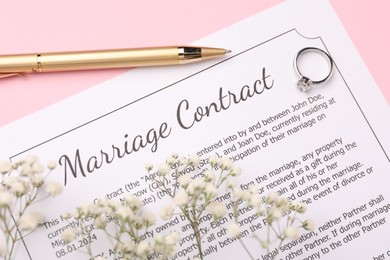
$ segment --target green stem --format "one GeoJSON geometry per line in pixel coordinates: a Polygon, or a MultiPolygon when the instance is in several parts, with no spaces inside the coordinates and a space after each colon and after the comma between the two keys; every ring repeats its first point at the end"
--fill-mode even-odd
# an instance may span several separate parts
{"type": "Polygon", "coordinates": [[[200,259],[203,259],[202,250],[202,245],[201,236],[199,228],[199,225],[196,219],[195,221],[191,223],[192,228],[193,228],[196,240],[196,242],[198,249],[200,259]]]}
{"type": "Polygon", "coordinates": [[[196,243],[198,250],[200,259],[203,259],[202,252],[202,245],[201,236],[199,228],[199,224],[197,220],[198,218],[195,213],[195,209],[196,199],[193,204],[192,207],[194,213],[193,216],[193,220],[191,217],[191,210],[188,209],[188,207],[180,207],[180,209],[186,218],[189,222],[194,232],[195,237],[196,239],[196,243]]]}
{"type": "MultiPolygon", "coordinates": [[[[284,238],[279,240],[281,241],[280,242],[278,246],[277,245],[277,249],[279,249],[283,243],[284,242],[284,238]]],[[[275,258],[278,254],[275,254],[272,258],[271,260],[274,260],[275,258]]]]}
{"type": "MultiPolygon", "coordinates": [[[[15,225],[13,225],[12,229],[8,229],[8,233],[6,245],[8,245],[8,244],[11,238],[11,247],[8,253],[8,258],[8,259],[12,259],[12,256],[15,248],[15,244],[17,240],[17,236],[18,232],[21,238],[22,235],[17,227],[16,228],[16,221],[14,217],[10,208],[8,207],[9,212],[10,214],[10,218],[12,218],[12,219],[15,224],[15,225]],[[11,233],[12,232],[15,227],[15,232],[13,237],[11,233]]],[[[6,258],[4,259],[7,259],[7,257],[6,258]]]]}
{"type": "Polygon", "coordinates": [[[255,259],[250,252],[243,241],[242,240],[240,237],[239,239],[238,239],[241,245],[244,249],[250,258],[253,260],[255,259]]]}
{"type": "MultiPolygon", "coordinates": [[[[236,225],[238,222],[238,205],[237,200],[232,200],[233,210],[234,218],[236,225]]],[[[241,237],[238,239],[241,245],[244,249],[250,258],[250,259],[254,260],[255,259],[250,252],[243,241],[242,241],[241,237]]]]}

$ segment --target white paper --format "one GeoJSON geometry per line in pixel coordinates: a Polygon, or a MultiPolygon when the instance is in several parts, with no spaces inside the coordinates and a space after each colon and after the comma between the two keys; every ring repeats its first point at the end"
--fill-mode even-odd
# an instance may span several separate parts
{"type": "MultiPolygon", "coordinates": [[[[140,198],[158,202],[149,204],[156,208],[161,206],[155,192],[140,177],[146,174],[144,163],[161,163],[172,151],[184,155],[194,154],[216,143],[222,143],[221,147],[201,157],[206,158],[215,153],[231,157],[242,170],[239,182],[243,184],[254,182],[267,193],[274,182],[274,189],[291,198],[308,203],[307,217],[313,218],[318,227],[312,235],[279,255],[276,259],[383,259],[390,257],[390,248],[388,244],[390,195],[388,184],[390,179],[388,106],[327,1],[288,1],[209,36],[194,44],[225,47],[234,51],[226,58],[186,66],[136,69],[122,75],[1,129],[2,158],[17,159],[33,153],[43,161],[56,160],[61,164],[50,178],[65,184],[64,193],[59,197],[45,201],[39,206],[53,223],[24,239],[31,259],[85,259],[85,255],[67,251],[62,255],[60,250],[67,248],[56,245],[56,231],[68,224],[60,220],[60,214],[71,210],[81,203],[96,199],[116,191],[130,193],[145,192],[140,198]],[[330,80],[306,93],[300,91],[295,87],[298,77],[293,67],[293,60],[298,51],[309,46],[317,47],[329,53],[335,61],[335,69],[330,80]],[[112,145],[123,151],[126,145],[130,152],[122,158],[114,156],[111,163],[100,162],[101,151],[112,155],[112,145]],[[131,144],[138,134],[147,142],[144,148],[132,150],[131,144]],[[209,115],[193,117],[199,106],[204,112],[214,102],[218,111],[211,109],[209,115]],[[99,169],[88,168],[88,159],[98,158],[99,169]],[[71,174],[69,164],[65,167],[65,157],[77,169],[77,179],[71,174]],[[288,169],[272,177],[271,172],[283,166],[288,169]],[[126,185],[137,181],[143,185],[130,189],[126,185]],[[296,160],[300,163],[291,170],[287,165],[296,160]],[[282,177],[289,174],[295,177],[291,180],[283,182],[282,177]],[[359,170],[346,170],[344,175],[338,172],[357,165],[359,170]],[[295,189],[288,188],[294,181],[300,185],[295,189]],[[232,96],[237,98],[243,95],[236,103],[232,96]],[[75,166],[79,158],[81,163],[75,166]]],[[[226,235],[204,245],[217,247],[206,259],[213,259],[245,257],[245,250],[237,243],[230,243],[226,235]]],[[[257,259],[267,259],[263,250],[248,236],[243,239],[257,259]]],[[[109,246],[94,242],[107,257],[109,246]]],[[[313,73],[329,69],[325,66],[311,68],[313,73]]],[[[178,250],[185,250],[193,244],[187,241],[178,250]]],[[[178,259],[193,257],[192,252],[178,259]]],[[[19,247],[19,253],[24,255],[23,247],[19,247]]],[[[208,235],[221,229],[215,228],[208,235]]]]}

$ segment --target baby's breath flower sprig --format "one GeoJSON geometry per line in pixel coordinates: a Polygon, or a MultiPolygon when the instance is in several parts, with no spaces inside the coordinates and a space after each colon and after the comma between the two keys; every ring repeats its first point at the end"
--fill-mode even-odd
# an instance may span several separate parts
{"type": "MultiPolygon", "coordinates": [[[[210,214],[214,220],[222,219],[227,213],[226,206],[215,199],[219,194],[221,185],[226,182],[231,178],[240,175],[240,170],[236,167],[234,167],[232,161],[227,158],[220,158],[213,156],[209,158],[209,168],[203,170],[201,174],[192,177],[190,173],[185,173],[187,168],[194,169],[200,169],[199,162],[200,160],[198,156],[182,157],[176,154],[174,154],[167,158],[165,164],[158,166],[158,176],[155,180],[161,191],[171,197],[175,206],[167,205],[161,210],[160,215],[162,219],[167,221],[175,214],[174,210],[174,206],[180,210],[177,214],[182,214],[189,223],[193,231],[195,237],[200,259],[203,259],[202,252],[202,239],[205,234],[201,234],[200,229],[199,219],[206,214],[210,214]],[[173,181],[172,189],[166,186],[173,181]]],[[[146,168],[150,172],[153,167],[149,163],[146,168]]]]}
{"type": "MultiPolygon", "coordinates": [[[[234,213],[234,218],[235,222],[231,223],[228,228],[228,233],[233,237],[237,237],[250,257],[254,260],[254,258],[238,236],[240,234],[238,230],[239,214],[239,205],[238,201],[241,200],[247,205],[253,207],[257,215],[265,218],[266,231],[266,235],[264,239],[257,233],[252,233],[252,236],[258,241],[261,248],[266,249],[269,254],[271,247],[274,243],[278,243],[277,248],[280,248],[287,239],[294,240],[299,238],[299,229],[302,228],[307,231],[312,231],[314,228],[314,223],[310,220],[301,221],[298,217],[299,214],[304,214],[306,211],[306,205],[302,203],[293,201],[289,202],[285,197],[281,196],[274,192],[270,192],[263,198],[261,198],[259,191],[254,185],[250,185],[247,190],[243,190],[240,188],[232,186],[228,187],[232,190],[233,197],[232,202],[234,213]]],[[[274,255],[272,259],[275,259],[276,255],[274,255]]]]}
{"type": "MultiPolygon", "coordinates": [[[[160,189],[167,193],[170,197],[174,197],[176,195],[177,191],[182,183],[187,182],[188,184],[189,179],[188,175],[183,174],[187,168],[191,167],[195,167],[199,161],[199,157],[195,156],[191,156],[187,158],[179,156],[177,153],[173,153],[168,157],[167,157],[164,163],[158,165],[157,168],[156,176],[154,180],[160,189]],[[173,189],[171,189],[167,186],[169,181],[167,180],[170,176],[173,180],[173,189]]],[[[154,167],[152,163],[146,163],[145,168],[150,175],[154,167]]]]}
{"type": "MultiPolygon", "coordinates": [[[[314,230],[314,223],[310,220],[301,221],[298,216],[306,211],[306,204],[291,202],[275,193],[271,193],[261,198],[258,188],[253,185],[244,190],[237,186],[232,179],[241,173],[240,169],[234,166],[231,160],[215,156],[209,157],[209,168],[204,166],[205,159],[200,165],[198,156],[182,157],[177,154],[173,154],[155,168],[152,164],[146,164],[145,168],[150,175],[147,180],[152,180],[159,191],[171,201],[160,209],[160,218],[165,221],[170,221],[174,215],[180,215],[181,220],[187,220],[192,229],[197,250],[196,259],[203,259],[202,240],[206,234],[202,233],[199,219],[205,219],[206,214],[211,217],[213,221],[223,218],[227,213],[227,206],[219,200],[220,193],[223,187],[223,194],[229,193],[235,221],[229,224],[226,229],[229,236],[237,238],[252,259],[255,259],[246,247],[240,237],[244,230],[241,230],[240,214],[246,214],[238,208],[242,206],[253,209],[260,219],[265,219],[261,223],[266,226],[266,235],[264,239],[257,232],[263,230],[257,230],[252,236],[259,241],[260,249],[269,252],[274,243],[279,242],[278,249],[286,239],[297,239],[299,235],[299,229],[314,230]]],[[[84,236],[93,236],[96,229],[85,230],[85,225],[92,225],[96,228],[102,230],[111,243],[112,248],[122,259],[165,259],[174,257],[176,252],[175,246],[179,240],[179,235],[175,232],[163,236],[157,233],[148,236],[148,230],[152,229],[156,221],[156,216],[145,210],[139,198],[132,195],[127,195],[119,201],[115,200],[100,199],[90,204],[81,205],[70,215],[80,223],[79,230],[67,230],[61,233],[65,242],[70,243],[79,235],[84,236]]],[[[90,243],[85,251],[91,258],[93,255],[90,243]]],[[[0,198],[0,205],[7,202],[6,197],[3,202],[0,198]]]]}
{"type": "MultiPolygon", "coordinates": [[[[178,234],[173,232],[165,236],[155,236],[148,240],[146,235],[150,229],[156,222],[156,218],[154,214],[146,210],[142,202],[138,197],[128,194],[121,201],[115,200],[108,200],[104,198],[97,200],[96,203],[86,203],[77,207],[73,213],[68,213],[64,216],[69,222],[72,218],[79,222],[77,231],[70,228],[62,233],[62,238],[66,243],[70,243],[79,236],[83,238],[89,237],[89,239],[96,237],[95,230],[91,228],[85,228],[89,225],[92,225],[103,232],[109,240],[114,251],[124,259],[149,259],[152,254],[157,255],[163,259],[173,256],[178,238],[178,234]]],[[[92,243],[89,243],[81,252],[93,257],[92,243]]]]}
{"type": "Polygon", "coordinates": [[[37,227],[45,222],[44,216],[38,212],[31,212],[27,211],[31,205],[48,198],[58,196],[62,191],[62,186],[54,182],[48,183],[44,183],[47,177],[56,167],[56,163],[50,161],[46,167],[39,162],[38,157],[34,156],[30,156],[12,163],[7,161],[0,161],[0,173],[1,177],[0,190],[0,228],[3,238],[0,238],[5,244],[2,257],[7,260],[13,258],[15,246],[20,240],[33,232],[37,227]]]}

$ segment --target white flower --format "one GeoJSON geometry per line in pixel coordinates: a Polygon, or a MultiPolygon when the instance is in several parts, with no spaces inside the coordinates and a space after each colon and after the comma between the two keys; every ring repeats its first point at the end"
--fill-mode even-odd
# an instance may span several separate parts
{"type": "Polygon", "coordinates": [[[233,189],[234,196],[235,196],[239,199],[243,199],[245,195],[244,191],[240,188],[237,187],[233,189]]]}
{"type": "Polygon", "coordinates": [[[98,212],[98,208],[95,204],[88,202],[84,202],[86,203],[81,204],[78,208],[79,213],[85,216],[90,215],[96,214],[98,212]]]}
{"type": "Polygon", "coordinates": [[[39,225],[44,223],[44,216],[40,213],[36,212],[33,212],[29,213],[25,213],[20,217],[19,221],[19,225],[18,227],[23,230],[32,230],[36,228],[39,225]]]}
{"type": "Polygon", "coordinates": [[[133,217],[134,215],[134,214],[130,208],[126,206],[122,206],[117,209],[115,213],[116,213],[116,217],[117,216],[122,220],[126,220],[133,217]]]}
{"type": "Polygon", "coordinates": [[[46,185],[46,189],[45,189],[46,191],[49,195],[54,197],[60,194],[61,194],[63,188],[60,184],[55,182],[51,182],[46,185]]]}
{"type": "Polygon", "coordinates": [[[11,171],[12,167],[12,164],[10,162],[6,161],[0,161],[0,172],[1,174],[5,174],[11,171]]]}
{"type": "Polygon", "coordinates": [[[76,209],[72,211],[71,216],[76,219],[80,219],[82,216],[79,211],[80,210],[76,209]]]}
{"type": "Polygon", "coordinates": [[[43,165],[38,162],[36,162],[32,164],[32,169],[33,173],[38,173],[38,174],[43,172],[44,170],[44,169],[43,165]]]}
{"type": "Polygon", "coordinates": [[[252,194],[258,194],[259,191],[258,188],[257,189],[255,185],[249,185],[248,190],[249,193],[252,194]]]}
{"type": "Polygon", "coordinates": [[[180,237],[178,233],[177,232],[173,232],[171,233],[165,237],[165,240],[166,244],[170,245],[174,245],[179,241],[180,237]]]}
{"type": "Polygon", "coordinates": [[[232,167],[230,170],[230,172],[231,176],[236,177],[234,176],[239,176],[241,173],[241,169],[239,167],[233,166],[232,167]]]}
{"type": "Polygon", "coordinates": [[[34,175],[33,174],[32,179],[31,181],[33,186],[37,188],[41,187],[44,183],[44,178],[43,176],[39,174],[40,175],[34,175]]]}
{"type": "Polygon", "coordinates": [[[127,242],[126,240],[122,246],[122,250],[127,253],[134,252],[136,248],[136,244],[131,240],[127,240],[127,242]]]}
{"type": "Polygon", "coordinates": [[[8,188],[11,188],[14,183],[18,181],[18,178],[15,176],[9,176],[4,180],[3,184],[8,188]]]}
{"type": "Polygon", "coordinates": [[[282,212],[279,208],[273,207],[269,209],[267,213],[267,221],[268,223],[272,223],[275,220],[279,220],[282,216],[282,212]]]}
{"type": "Polygon", "coordinates": [[[52,161],[49,161],[47,165],[47,168],[50,170],[52,170],[56,168],[57,166],[56,162],[52,161]]]}
{"type": "Polygon", "coordinates": [[[240,228],[237,223],[232,222],[231,224],[230,222],[227,228],[227,233],[230,237],[235,238],[239,236],[241,232],[240,229],[240,228]]]}
{"type": "Polygon", "coordinates": [[[31,165],[29,164],[24,163],[22,166],[22,169],[20,171],[20,175],[23,176],[28,176],[32,174],[33,173],[33,169],[31,165]]]}
{"type": "Polygon", "coordinates": [[[179,165],[182,166],[187,164],[188,160],[184,157],[180,157],[178,160],[179,165]]]}
{"type": "Polygon", "coordinates": [[[259,216],[263,216],[264,214],[264,209],[263,209],[260,207],[259,206],[256,210],[256,214],[259,216]]]}
{"type": "Polygon", "coordinates": [[[142,258],[144,258],[148,255],[150,251],[150,247],[147,241],[144,240],[140,242],[137,247],[136,251],[136,255],[142,258]]]}
{"type": "Polygon", "coordinates": [[[201,178],[194,178],[189,184],[187,188],[187,191],[189,195],[196,195],[204,191],[205,185],[206,187],[206,182],[201,178]]]}
{"type": "Polygon", "coordinates": [[[210,157],[209,156],[209,161],[211,166],[213,167],[217,166],[219,162],[219,158],[215,155],[214,155],[210,157]]]}
{"type": "Polygon", "coordinates": [[[184,188],[186,188],[190,182],[191,180],[191,178],[187,175],[181,175],[178,179],[179,184],[184,188]]]}
{"type": "MultiPolygon", "coordinates": [[[[115,211],[119,208],[123,206],[121,202],[118,200],[107,200],[108,206],[108,207],[112,208],[113,211],[115,211]]],[[[125,202],[128,197],[128,196],[132,196],[134,195],[125,195],[125,202]]]]}
{"type": "Polygon", "coordinates": [[[273,204],[278,197],[278,194],[275,192],[270,192],[270,194],[269,192],[265,198],[265,202],[268,204],[273,204]]]}
{"type": "Polygon", "coordinates": [[[160,212],[160,217],[164,220],[166,221],[171,219],[172,215],[173,215],[174,209],[172,206],[173,205],[167,204],[169,205],[165,205],[160,212]]]}
{"type": "Polygon", "coordinates": [[[109,206],[109,201],[106,197],[102,197],[97,200],[97,205],[100,207],[104,208],[109,206]]]}
{"type": "Polygon", "coordinates": [[[259,207],[261,204],[261,199],[259,195],[257,194],[252,194],[248,199],[247,201],[249,205],[255,207],[259,207]]]}
{"type": "Polygon", "coordinates": [[[306,208],[306,204],[302,203],[298,203],[296,207],[296,212],[303,214],[305,211],[306,213],[307,206],[306,208]]]}
{"type": "Polygon", "coordinates": [[[225,157],[221,159],[220,164],[221,164],[220,166],[222,170],[229,170],[233,167],[233,163],[232,160],[226,157],[225,157]]]}
{"type": "Polygon", "coordinates": [[[145,164],[145,168],[147,172],[148,170],[148,172],[152,170],[153,168],[153,164],[149,163],[145,164]]]}
{"type": "Polygon", "coordinates": [[[305,220],[302,224],[302,226],[305,230],[309,231],[313,231],[315,228],[315,224],[312,220],[308,219],[309,220],[305,220]]]}
{"type": "Polygon", "coordinates": [[[169,165],[167,164],[162,164],[158,165],[158,171],[161,177],[162,176],[166,176],[168,174],[171,169],[169,165]]]}
{"type": "Polygon", "coordinates": [[[9,207],[11,205],[13,198],[11,194],[9,192],[5,191],[0,191],[0,208],[9,207]]]}
{"type": "Polygon", "coordinates": [[[38,157],[34,155],[29,155],[31,156],[28,156],[23,160],[24,164],[28,164],[32,165],[34,163],[38,161],[38,157]]]}
{"type": "Polygon", "coordinates": [[[284,197],[278,197],[275,201],[275,206],[279,208],[283,211],[287,211],[289,207],[289,204],[286,198],[284,197]]]}
{"type": "Polygon", "coordinates": [[[211,202],[208,206],[207,209],[216,221],[217,220],[221,218],[226,215],[227,211],[225,205],[220,202],[216,201],[213,201],[215,202],[211,202]]]}
{"type": "Polygon", "coordinates": [[[289,203],[289,209],[293,210],[294,212],[296,210],[298,206],[298,202],[294,201],[293,201],[289,203]]]}
{"type": "Polygon", "coordinates": [[[252,193],[248,190],[244,190],[243,189],[241,198],[245,201],[249,201],[252,195],[252,193]]]}
{"type": "Polygon", "coordinates": [[[71,216],[72,215],[68,212],[63,213],[61,214],[61,218],[66,219],[70,218],[71,216]]]}
{"type": "Polygon", "coordinates": [[[77,238],[77,235],[74,229],[72,228],[68,228],[66,229],[62,232],[61,237],[64,241],[66,243],[72,242],[73,240],[77,238]]]}
{"type": "Polygon", "coordinates": [[[135,215],[130,219],[132,220],[132,224],[136,229],[140,229],[144,227],[143,224],[144,224],[144,220],[139,216],[135,215]]]}
{"type": "Polygon", "coordinates": [[[215,175],[213,171],[209,170],[207,172],[206,170],[205,176],[204,178],[206,182],[213,182],[215,178],[215,175]]]}
{"type": "Polygon", "coordinates": [[[125,198],[126,205],[127,205],[134,211],[138,211],[143,205],[142,201],[137,197],[133,195],[126,195],[125,198]]]}
{"type": "Polygon", "coordinates": [[[155,224],[156,220],[156,216],[151,212],[147,211],[144,211],[142,215],[142,218],[144,223],[146,227],[149,227],[155,224]]]}
{"type": "MultiPolygon", "coordinates": [[[[174,232],[167,235],[165,236],[161,242],[162,247],[161,247],[157,249],[156,247],[156,251],[159,252],[168,257],[172,257],[174,256],[176,252],[175,247],[178,241],[179,241],[179,237],[178,233],[174,232]]],[[[158,243],[155,244],[158,245],[158,243]]]]}
{"type": "Polygon", "coordinates": [[[27,193],[30,189],[30,187],[27,182],[23,181],[17,181],[13,183],[10,188],[11,192],[18,197],[19,197],[27,193]]]}
{"type": "Polygon", "coordinates": [[[152,246],[153,250],[159,252],[163,251],[165,246],[164,243],[164,239],[160,234],[156,234],[153,238],[152,242],[152,246]]]}
{"type": "Polygon", "coordinates": [[[101,214],[102,215],[98,215],[94,220],[94,225],[95,225],[100,229],[105,229],[105,228],[107,224],[107,219],[105,215],[101,214]]]}
{"type": "Polygon", "coordinates": [[[157,244],[162,244],[164,243],[164,239],[162,235],[158,234],[157,233],[154,237],[153,235],[153,242],[157,244]]]}
{"type": "Polygon", "coordinates": [[[212,184],[210,183],[206,183],[204,190],[206,199],[206,201],[210,201],[210,199],[214,198],[218,193],[218,189],[212,184]]]}
{"type": "Polygon", "coordinates": [[[170,166],[174,165],[176,161],[176,158],[173,156],[171,156],[166,159],[166,164],[170,166]]]}
{"type": "Polygon", "coordinates": [[[11,186],[11,192],[16,195],[19,194],[24,194],[25,192],[25,187],[22,182],[18,181],[14,182],[11,186]]]}
{"type": "Polygon", "coordinates": [[[269,243],[268,242],[264,240],[260,240],[260,242],[261,248],[265,249],[269,249],[269,243]]]}
{"type": "Polygon", "coordinates": [[[181,191],[177,193],[174,198],[174,203],[175,201],[176,205],[180,207],[186,205],[187,201],[188,203],[189,198],[186,192],[182,191],[181,191]]]}
{"type": "Polygon", "coordinates": [[[191,155],[188,160],[188,164],[192,166],[197,164],[199,161],[199,156],[195,155],[191,155]]]}
{"type": "Polygon", "coordinates": [[[173,159],[178,159],[179,155],[179,154],[175,152],[171,154],[171,157],[175,158],[173,159]]]}
{"type": "Polygon", "coordinates": [[[289,227],[284,230],[284,232],[285,236],[289,239],[295,240],[296,239],[300,236],[299,235],[298,231],[296,227],[289,227]]]}
{"type": "Polygon", "coordinates": [[[228,180],[227,185],[226,185],[228,189],[233,189],[235,186],[236,185],[234,181],[230,180],[228,180]]]}

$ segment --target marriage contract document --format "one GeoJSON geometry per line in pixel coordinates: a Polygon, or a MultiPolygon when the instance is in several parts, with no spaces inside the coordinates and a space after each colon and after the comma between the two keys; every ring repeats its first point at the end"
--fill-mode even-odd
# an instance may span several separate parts
{"type": "MultiPolygon", "coordinates": [[[[145,163],[159,164],[174,151],[184,156],[198,154],[202,161],[213,155],[229,157],[243,171],[236,181],[243,190],[250,184],[257,186],[263,196],[272,190],[292,200],[307,203],[308,210],[305,215],[316,223],[315,231],[302,233],[297,241],[287,241],[278,251],[277,259],[390,259],[390,245],[388,241],[390,208],[390,139],[389,108],[327,0],[288,1],[224,29],[199,41],[195,45],[223,47],[234,51],[223,59],[185,66],[135,69],[77,95],[0,129],[1,157],[12,161],[31,155],[37,155],[42,162],[55,160],[59,167],[47,178],[61,183],[64,187],[63,194],[36,204],[34,209],[44,212],[47,217],[46,222],[19,245],[17,259],[86,259],[86,255],[75,251],[89,243],[96,254],[108,259],[120,259],[112,253],[111,245],[104,242],[102,233],[90,224],[95,239],[75,241],[70,247],[61,241],[61,232],[70,224],[61,217],[62,212],[71,211],[80,204],[94,201],[99,198],[118,199],[128,194],[133,194],[141,199],[146,206],[158,212],[165,198],[145,178],[145,163]],[[305,47],[316,47],[328,53],[334,59],[334,71],[329,80],[312,88],[309,92],[302,92],[295,85],[299,78],[292,64],[297,53],[305,47]]],[[[205,231],[204,254],[206,259],[246,259],[246,253],[239,243],[224,232],[224,225],[232,220],[227,217],[217,224],[208,219],[203,219],[201,224],[205,231]]],[[[168,223],[160,222],[149,231],[148,237],[173,231],[180,231],[180,246],[173,259],[191,259],[196,255],[189,231],[182,229],[187,223],[179,219],[168,223]]],[[[264,251],[250,235],[251,231],[262,232],[263,220],[251,218],[253,212],[242,213],[242,239],[256,259],[270,259],[271,255],[264,251]]],[[[319,78],[330,69],[318,53],[306,53],[299,62],[300,69],[319,78]]],[[[201,174],[202,169],[194,168],[187,175],[201,174]]]]}

